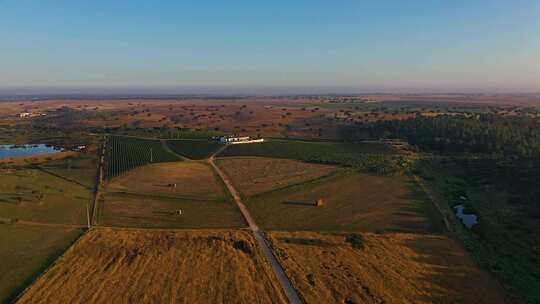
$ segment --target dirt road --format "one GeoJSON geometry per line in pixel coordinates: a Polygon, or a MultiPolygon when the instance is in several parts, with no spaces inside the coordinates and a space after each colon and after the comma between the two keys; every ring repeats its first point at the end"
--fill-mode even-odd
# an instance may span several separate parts
{"type": "Polygon", "coordinates": [[[299,304],[303,303],[298,293],[287,276],[282,266],[276,257],[259,228],[246,207],[243,203],[239,194],[232,184],[230,180],[214,162],[214,156],[223,150],[222,148],[208,159],[210,164],[218,174],[233,197],[241,212],[247,222],[259,245],[270,264],[288,298],[290,303],[295,304],[299,304]]]}

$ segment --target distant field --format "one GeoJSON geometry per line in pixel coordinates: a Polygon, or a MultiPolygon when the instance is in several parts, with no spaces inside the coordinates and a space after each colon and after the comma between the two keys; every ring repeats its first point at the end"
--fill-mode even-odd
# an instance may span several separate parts
{"type": "Polygon", "coordinates": [[[247,206],[261,227],[270,230],[305,231],[382,231],[425,232],[438,231],[443,228],[441,219],[434,207],[421,192],[417,192],[407,177],[396,176],[388,177],[348,172],[345,173],[290,187],[257,195],[247,200],[247,206]],[[315,207],[314,202],[321,198],[324,202],[323,206],[315,207]]]}
{"type": "Polygon", "coordinates": [[[137,168],[111,180],[106,185],[105,190],[111,192],[122,192],[172,196],[177,196],[187,198],[193,197],[199,199],[223,199],[225,195],[223,187],[216,177],[212,169],[208,164],[197,162],[175,162],[151,164],[137,168]],[[176,187],[169,186],[176,183],[176,187]]]}
{"type": "Polygon", "coordinates": [[[479,269],[459,244],[444,236],[417,234],[376,234],[368,233],[362,234],[364,238],[364,249],[353,248],[343,235],[324,234],[307,232],[273,232],[269,234],[276,248],[277,254],[295,285],[308,303],[448,303],[471,303],[486,304],[509,303],[501,291],[501,286],[486,273],[479,269]]]}
{"type": "Polygon", "coordinates": [[[205,163],[190,161],[153,164],[139,167],[113,179],[106,183],[98,204],[98,224],[127,227],[164,228],[218,228],[245,227],[244,221],[237,207],[231,202],[222,185],[215,175],[211,167],[205,163]],[[176,183],[176,187],[169,186],[176,183]],[[180,209],[182,214],[177,214],[180,209]]]}
{"type": "Polygon", "coordinates": [[[392,154],[393,150],[383,144],[365,143],[347,143],[306,141],[292,140],[273,140],[252,144],[230,145],[218,156],[256,156],[267,157],[286,158],[302,160],[306,160],[312,157],[317,157],[321,155],[330,155],[338,153],[367,153],[392,154]]]}
{"type": "Polygon", "coordinates": [[[51,263],[60,255],[81,235],[82,231],[74,229],[40,226],[14,225],[0,224],[0,303],[9,302],[8,299],[15,297],[20,292],[51,263]]]}
{"type": "Polygon", "coordinates": [[[167,140],[167,144],[170,149],[176,153],[190,159],[199,160],[208,158],[220,148],[224,146],[221,143],[213,140],[167,140]]]}
{"type": "Polygon", "coordinates": [[[97,166],[97,155],[93,153],[86,154],[82,154],[72,157],[56,160],[47,161],[39,165],[39,167],[51,173],[75,182],[80,183],[90,188],[93,188],[96,182],[97,166]]]}
{"type": "Polygon", "coordinates": [[[381,174],[393,173],[400,165],[402,161],[395,151],[383,144],[373,143],[349,143],[327,142],[312,142],[296,140],[269,140],[262,143],[230,145],[222,152],[218,155],[219,157],[238,156],[252,156],[278,158],[285,158],[317,163],[339,165],[359,169],[363,171],[381,174]]]}
{"type": "Polygon", "coordinates": [[[90,203],[92,193],[88,187],[81,185],[38,169],[0,169],[0,217],[20,220],[64,224],[86,224],[86,205],[90,203]]]}
{"type": "Polygon", "coordinates": [[[248,197],[260,193],[302,182],[322,177],[338,171],[338,168],[331,166],[307,163],[293,160],[272,158],[252,157],[229,157],[216,159],[216,164],[223,169],[226,174],[231,178],[236,187],[244,196],[248,197]]]}
{"type": "Polygon", "coordinates": [[[246,231],[141,231],[97,229],[91,232],[80,242],[68,251],[64,259],[45,275],[38,280],[23,297],[19,303],[51,302],[64,303],[127,303],[131,302],[146,303],[286,303],[286,299],[269,267],[261,255],[251,234],[246,231]]]}
{"type": "Polygon", "coordinates": [[[182,158],[170,150],[163,141],[159,140],[132,137],[114,136],[107,136],[105,174],[106,178],[112,178],[140,166],[151,163],[179,161],[182,158]]]}
{"type": "Polygon", "coordinates": [[[98,207],[98,224],[108,226],[154,228],[230,228],[245,227],[244,221],[239,211],[233,203],[223,200],[201,200],[138,195],[107,193],[101,196],[98,207]],[[179,210],[183,211],[181,215],[176,212],[179,210]]]}

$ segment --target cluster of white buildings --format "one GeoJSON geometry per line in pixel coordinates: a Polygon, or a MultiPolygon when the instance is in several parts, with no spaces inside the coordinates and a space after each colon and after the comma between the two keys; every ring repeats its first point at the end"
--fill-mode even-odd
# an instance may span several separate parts
{"type": "Polygon", "coordinates": [[[247,136],[222,136],[218,138],[220,142],[226,144],[238,144],[257,143],[264,142],[264,138],[260,138],[252,139],[251,137],[247,136]]]}
{"type": "Polygon", "coordinates": [[[22,118],[28,118],[40,116],[44,116],[47,114],[43,113],[38,113],[26,112],[22,112],[17,114],[17,117],[22,118]]]}

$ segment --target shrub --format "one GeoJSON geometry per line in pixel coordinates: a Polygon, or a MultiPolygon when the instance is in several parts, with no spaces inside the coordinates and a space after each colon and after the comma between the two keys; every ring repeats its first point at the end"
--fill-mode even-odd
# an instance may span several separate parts
{"type": "Polygon", "coordinates": [[[364,247],[364,239],[362,235],[357,233],[353,233],[346,236],[345,242],[350,243],[352,247],[359,249],[363,249],[364,247]]]}

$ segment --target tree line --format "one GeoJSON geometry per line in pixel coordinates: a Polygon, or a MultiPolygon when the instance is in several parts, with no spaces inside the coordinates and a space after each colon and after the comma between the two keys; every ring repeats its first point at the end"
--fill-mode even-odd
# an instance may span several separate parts
{"type": "Polygon", "coordinates": [[[446,114],[433,117],[426,117],[421,115],[403,120],[389,120],[370,123],[360,123],[342,128],[340,132],[340,137],[350,140],[392,138],[406,139],[409,143],[423,149],[445,152],[458,152],[481,153],[525,158],[540,157],[540,124],[538,119],[522,116],[511,117],[487,113],[474,115],[452,115],[446,114]]]}

